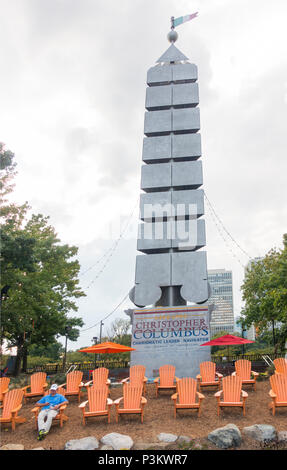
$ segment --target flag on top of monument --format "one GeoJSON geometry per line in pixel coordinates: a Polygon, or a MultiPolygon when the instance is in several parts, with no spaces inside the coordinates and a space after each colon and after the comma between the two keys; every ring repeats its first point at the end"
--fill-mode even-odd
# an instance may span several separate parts
{"type": "Polygon", "coordinates": [[[175,19],[173,19],[173,27],[177,27],[177,26],[186,22],[196,17],[197,17],[198,13],[199,12],[195,12],[195,13],[179,17],[175,19]]]}

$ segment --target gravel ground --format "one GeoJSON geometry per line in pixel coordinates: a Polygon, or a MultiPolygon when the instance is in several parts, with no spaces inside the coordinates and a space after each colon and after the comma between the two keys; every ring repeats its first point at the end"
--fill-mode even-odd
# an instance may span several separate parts
{"type": "MultiPolygon", "coordinates": [[[[170,391],[161,392],[159,398],[155,398],[155,387],[152,383],[147,385],[147,403],[145,410],[144,423],[140,424],[140,418],[136,415],[129,415],[121,416],[118,425],[115,421],[115,410],[112,406],[111,423],[107,424],[107,418],[101,417],[88,419],[86,427],[82,425],[82,413],[78,406],[77,398],[70,398],[66,413],[69,419],[61,429],[58,424],[53,424],[49,434],[42,442],[37,441],[37,433],[31,410],[36,399],[32,400],[20,410],[19,416],[27,417],[26,423],[16,425],[16,431],[12,433],[10,425],[2,425],[1,436],[1,446],[8,443],[23,444],[26,450],[41,446],[47,449],[59,450],[64,448],[65,443],[69,440],[91,436],[95,436],[98,440],[107,433],[116,432],[128,435],[136,442],[152,443],[157,442],[157,435],[162,432],[189,436],[199,443],[210,449],[216,449],[207,439],[208,433],[217,428],[233,422],[242,431],[243,427],[255,424],[272,424],[278,431],[287,430],[287,408],[278,408],[274,417],[268,407],[270,400],[268,393],[270,388],[269,381],[262,381],[257,384],[256,393],[249,386],[243,387],[248,394],[245,418],[240,408],[224,408],[219,418],[217,414],[216,398],[214,397],[215,389],[210,389],[203,392],[205,396],[202,406],[202,416],[198,418],[197,413],[191,410],[179,411],[176,420],[173,415],[173,404],[170,391]]],[[[258,449],[260,445],[248,440],[244,440],[240,449],[258,449]]],[[[111,399],[115,400],[122,395],[122,387],[111,388],[111,399]]],[[[84,392],[82,401],[86,400],[88,395],[84,392]]],[[[169,449],[175,449],[177,445],[170,445],[169,449]]]]}

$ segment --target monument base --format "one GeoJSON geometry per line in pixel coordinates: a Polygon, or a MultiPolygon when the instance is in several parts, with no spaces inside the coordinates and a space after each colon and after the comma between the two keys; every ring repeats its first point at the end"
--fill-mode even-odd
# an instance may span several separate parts
{"type": "Polygon", "coordinates": [[[180,378],[185,377],[191,377],[195,378],[199,371],[199,363],[206,361],[210,361],[210,346],[200,346],[210,340],[210,329],[209,325],[211,309],[207,304],[200,305],[167,307],[159,307],[138,309],[131,312],[132,326],[132,338],[131,347],[136,348],[131,353],[131,366],[140,364],[146,367],[146,377],[151,378],[159,376],[159,367],[168,364],[176,366],[176,376],[180,378]]]}

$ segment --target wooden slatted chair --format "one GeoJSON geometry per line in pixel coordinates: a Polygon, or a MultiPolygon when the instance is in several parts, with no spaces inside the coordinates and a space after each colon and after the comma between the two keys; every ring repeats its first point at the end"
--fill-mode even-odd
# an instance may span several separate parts
{"type": "Polygon", "coordinates": [[[287,375],[284,375],[279,373],[271,376],[270,379],[271,389],[269,392],[270,397],[272,398],[272,402],[268,406],[273,409],[272,410],[273,415],[275,415],[276,407],[287,407],[287,375]]]}
{"type": "Polygon", "coordinates": [[[26,404],[28,398],[32,398],[36,397],[43,396],[48,385],[46,381],[46,378],[47,374],[43,372],[37,372],[39,373],[32,374],[30,378],[30,385],[27,386],[22,388],[24,392],[24,403],[26,404]],[[30,388],[30,392],[26,391],[30,388]]]}
{"type": "Polygon", "coordinates": [[[145,370],[146,370],[145,366],[141,365],[135,365],[131,367],[130,366],[129,377],[127,378],[122,380],[121,383],[127,383],[136,384],[139,382],[138,381],[143,383],[143,393],[145,396],[146,392],[146,384],[148,379],[145,376],[145,370]]]}
{"type": "MultiPolygon", "coordinates": [[[[56,424],[58,421],[61,427],[63,427],[63,422],[67,421],[69,417],[65,415],[64,412],[68,404],[64,403],[60,406],[58,414],[53,418],[53,423],[55,420],[56,424]]],[[[30,412],[34,413],[36,429],[38,428],[38,424],[37,419],[38,421],[38,415],[42,407],[35,406],[30,412]]],[[[62,395],[65,396],[65,389],[59,386],[56,392],[62,395]]],[[[45,394],[46,395],[50,394],[48,390],[45,394]]]]}
{"type": "Polygon", "coordinates": [[[85,383],[85,387],[89,387],[91,385],[95,386],[96,388],[100,388],[104,385],[107,385],[108,388],[111,382],[108,378],[109,373],[109,369],[102,367],[103,368],[99,368],[92,371],[92,380],[85,383]]]}
{"type": "Polygon", "coordinates": [[[81,389],[84,385],[82,382],[83,372],[81,371],[73,371],[69,373],[68,373],[66,377],[66,383],[65,383],[59,386],[64,389],[64,396],[78,396],[78,402],[80,402],[81,396],[81,389]]]}
{"type": "Polygon", "coordinates": [[[287,361],[286,359],[282,357],[283,358],[278,358],[273,361],[275,368],[275,374],[280,374],[287,375],[287,361]]]}
{"type": "Polygon", "coordinates": [[[123,397],[120,398],[114,401],[116,408],[116,421],[118,424],[118,418],[120,414],[141,414],[141,423],[143,423],[144,411],[144,407],[147,402],[146,398],[142,396],[142,384],[135,385],[126,383],[123,386],[123,397]],[[120,408],[120,403],[123,402],[123,408],[120,408]]]}
{"type": "Polygon", "coordinates": [[[182,378],[177,381],[177,392],[171,398],[174,402],[174,417],[176,417],[177,410],[182,409],[197,409],[199,418],[201,414],[201,403],[205,396],[197,391],[197,380],[190,378],[182,378]],[[197,403],[196,397],[200,400],[197,403]]]}
{"type": "Polygon", "coordinates": [[[216,371],[216,367],[215,363],[210,361],[205,361],[207,362],[200,363],[200,372],[201,373],[196,376],[197,382],[198,380],[199,391],[201,391],[201,387],[217,386],[220,390],[221,380],[223,376],[223,375],[217,372],[216,371]]]}
{"type": "Polygon", "coordinates": [[[235,372],[232,373],[232,375],[235,375],[241,378],[243,386],[244,385],[253,385],[254,389],[255,392],[256,388],[256,380],[259,374],[258,373],[251,370],[251,361],[243,359],[242,359],[235,362],[235,372]]]}
{"type": "Polygon", "coordinates": [[[217,399],[218,408],[217,413],[219,417],[221,407],[230,407],[228,406],[237,407],[243,407],[243,414],[245,417],[245,402],[248,395],[245,391],[242,390],[242,382],[240,378],[236,376],[233,375],[222,378],[222,389],[214,394],[217,399]],[[223,399],[221,400],[222,395],[223,395],[223,399]]]}
{"type": "Polygon", "coordinates": [[[87,424],[86,423],[86,418],[98,416],[108,416],[108,423],[110,423],[110,409],[113,404],[112,400],[108,398],[108,388],[105,383],[104,385],[98,387],[94,386],[88,388],[88,400],[80,404],[78,408],[82,409],[83,415],[83,425],[87,424]],[[89,409],[90,410],[86,410],[87,404],[89,409]]]}
{"type": "Polygon", "coordinates": [[[158,397],[158,394],[160,390],[167,389],[175,389],[176,391],[176,383],[174,383],[178,380],[175,376],[175,367],[171,365],[164,365],[159,368],[159,377],[158,377],[154,379],[154,383],[156,384],[156,397],[158,397]]]}
{"type": "Polygon", "coordinates": [[[8,392],[9,388],[10,378],[8,377],[1,377],[0,380],[0,402],[3,402],[4,397],[7,392],[8,392]]]}
{"type": "Polygon", "coordinates": [[[7,392],[4,397],[2,414],[0,418],[0,424],[11,423],[12,427],[12,431],[14,431],[17,423],[24,423],[26,420],[26,418],[20,417],[18,415],[18,411],[21,409],[24,392],[22,389],[14,389],[7,392]]]}

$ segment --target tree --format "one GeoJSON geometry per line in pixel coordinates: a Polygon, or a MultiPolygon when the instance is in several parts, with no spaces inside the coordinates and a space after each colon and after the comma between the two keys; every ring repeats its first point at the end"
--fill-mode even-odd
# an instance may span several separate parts
{"type": "Polygon", "coordinates": [[[109,341],[111,341],[128,346],[132,345],[131,344],[131,334],[128,333],[130,329],[131,325],[130,320],[126,319],[119,318],[115,319],[111,325],[110,329],[107,334],[109,341]]]}
{"type": "MultiPolygon", "coordinates": [[[[69,312],[78,310],[74,300],[86,294],[79,288],[78,274],[81,267],[76,259],[78,247],[61,244],[54,229],[49,223],[49,218],[39,214],[28,218],[27,213],[28,206],[9,205],[3,196],[1,200],[1,238],[2,250],[1,259],[2,267],[1,290],[2,311],[1,326],[1,339],[6,338],[10,346],[17,346],[16,374],[19,373],[22,358],[24,362],[24,370],[29,347],[33,344],[40,344],[45,347],[54,342],[57,335],[62,335],[68,324],[72,327],[70,331],[70,340],[76,340],[79,333],[77,326],[83,326],[82,318],[68,317],[69,312]]],[[[4,195],[10,192],[11,186],[11,177],[14,173],[13,154],[5,152],[2,145],[0,149],[1,163],[1,175],[0,180],[4,195]]]]}
{"type": "Polygon", "coordinates": [[[241,322],[248,327],[255,324],[261,334],[271,330],[275,352],[280,347],[283,351],[287,336],[287,233],[283,238],[283,249],[278,250],[273,249],[261,260],[252,264],[250,269],[247,274],[242,287],[243,295],[243,300],[245,300],[245,306],[241,314],[241,322]]]}

